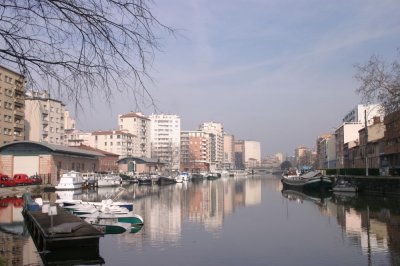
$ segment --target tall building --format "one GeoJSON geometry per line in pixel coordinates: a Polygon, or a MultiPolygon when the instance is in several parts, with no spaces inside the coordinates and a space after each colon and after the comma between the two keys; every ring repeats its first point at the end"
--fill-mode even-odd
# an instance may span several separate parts
{"type": "Polygon", "coordinates": [[[152,158],[158,158],[162,162],[166,163],[166,167],[172,170],[180,170],[180,149],[181,145],[180,141],[181,133],[180,121],[180,117],[176,115],[158,114],[153,114],[149,116],[151,122],[150,123],[151,154],[152,158]]]}
{"type": "Polygon", "coordinates": [[[65,110],[64,113],[64,130],[75,129],[76,124],[75,119],[74,119],[70,116],[70,112],[67,110],[65,110]]]}
{"type": "Polygon", "coordinates": [[[317,152],[317,165],[318,169],[327,169],[336,168],[336,146],[335,148],[336,139],[334,134],[323,134],[317,138],[317,144],[316,142],[317,152]]]}
{"type": "Polygon", "coordinates": [[[64,118],[65,106],[60,100],[51,99],[48,93],[44,92],[27,92],[25,99],[25,140],[43,142],[60,145],[64,144],[63,137],[64,139],[64,118]]]}
{"type": "Polygon", "coordinates": [[[244,143],[244,163],[246,167],[253,167],[260,166],[261,162],[261,146],[260,142],[256,141],[249,140],[245,140],[244,143]]]}
{"type": "Polygon", "coordinates": [[[149,158],[151,157],[151,150],[150,127],[150,119],[145,116],[141,113],[137,112],[131,112],[126,114],[120,115],[118,117],[118,126],[120,130],[126,130],[130,133],[136,136],[136,140],[133,144],[133,156],[149,158]]]}
{"type": "Polygon", "coordinates": [[[181,170],[191,172],[198,173],[204,171],[209,171],[209,137],[208,133],[200,131],[181,131],[181,170]]]}
{"type": "Polygon", "coordinates": [[[234,136],[230,134],[224,133],[224,159],[223,163],[224,165],[224,169],[233,169],[234,167],[234,136]]]}
{"type": "Polygon", "coordinates": [[[211,164],[210,167],[213,168],[221,168],[223,167],[224,157],[224,131],[223,126],[221,123],[211,122],[205,122],[199,126],[199,130],[201,131],[209,134],[210,142],[210,160],[211,164]]]}
{"type": "Polygon", "coordinates": [[[112,130],[108,131],[96,131],[91,133],[89,137],[89,142],[88,146],[105,151],[110,153],[117,154],[121,157],[133,156],[133,143],[135,143],[135,135],[131,134],[126,130],[112,130]]]}
{"type": "Polygon", "coordinates": [[[235,160],[234,168],[237,169],[244,169],[245,167],[244,157],[245,155],[244,141],[242,140],[236,140],[238,141],[234,141],[234,162],[235,160]]]}
{"type": "Polygon", "coordinates": [[[25,85],[25,80],[22,75],[14,71],[3,66],[0,66],[0,144],[2,144],[14,141],[24,140],[24,111],[25,105],[24,101],[25,85]]]}

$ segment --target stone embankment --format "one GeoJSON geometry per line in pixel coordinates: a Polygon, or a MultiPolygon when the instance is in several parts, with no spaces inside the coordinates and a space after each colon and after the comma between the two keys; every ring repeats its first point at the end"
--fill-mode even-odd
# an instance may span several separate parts
{"type": "Polygon", "coordinates": [[[378,194],[386,196],[392,195],[396,196],[400,196],[400,176],[339,176],[335,179],[340,179],[348,181],[356,184],[360,192],[360,193],[373,194],[378,194]]]}

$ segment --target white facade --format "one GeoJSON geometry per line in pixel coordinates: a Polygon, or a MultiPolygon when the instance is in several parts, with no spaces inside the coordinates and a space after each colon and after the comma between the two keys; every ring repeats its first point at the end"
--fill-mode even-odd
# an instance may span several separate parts
{"type": "Polygon", "coordinates": [[[226,169],[230,169],[234,167],[234,136],[230,134],[224,133],[224,168],[226,169]]]}
{"type": "Polygon", "coordinates": [[[174,170],[179,170],[180,166],[180,148],[181,144],[180,139],[181,135],[180,117],[176,115],[158,114],[153,114],[149,116],[150,120],[150,127],[151,151],[152,158],[158,158],[167,164],[167,168],[174,170]]]}
{"type": "Polygon", "coordinates": [[[345,167],[344,166],[344,144],[348,143],[352,141],[358,141],[359,136],[359,132],[358,131],[364,127],[364,123],[358,122],[345,122],[347,123],[343,123],[340,127],[336,129],[335,133],[336,137],[336,157],[337,155],[336,167],[341,168],[345,167]]]}
{"type": "Polygon", "coordinates": [[[211,122],[205,122],[199,126],[199,130],[203,132],[208,133],[210,138],[210,154],[211,164],[215,165],[215,167],[220,168],[224,167],[223,166],[224,158],[224,131],[223,126],[221,123],[211,122]]]}
{"type": "Polygon", "coordinates": [[[25,100],[25,138],[26,140],[42,142],[61,145],[64,143],[63,136],[64,138],[64,119],[65,105],[61,102],[57,100],[51,99],[47,93],[27,92],[25,100]]]}
{"type": "Polygon", "coordinates": [[[245,140],[244,143],[244,159],[246,167],[250,167],[259,166],[261,163],[261,146],[260,142],[256,141],[245,140]]]}
{"type": "Polygon", "coordinates": [[[75,119],[73,119],[70,115],[69,111],[67,110],[65,110],[64,113],[64,129],[66,130],[73,129],[71,130],[75,129],[76,124],[75,119]]]}
{"type": "Polygon", "coordinates": [[[342,121],[345,123],[350,122],[356,122],[360,123],[365,124],[365,113],[367,116],[367,124],[368,126],[372,125],[374,121],[373,120],[374,117],[380,117],[383,122],[384,114],[382,111],[382,106],[379,104],[374,104],[366,105],[360,104],[348,112],[345,116],[342,121]]]}
{"type": "Polygon", "coordinates": [[[151,156],[151,150],[150,127],[150,119],[145,116],[141,113],[137,112],[130,112],[130,113],[118,116],[118,128],[121,130],[126,130],[130,133],[136,136],[136,140],[133,144],[132,151],[132,155],[134,156],[150,158],[151,156]]]}
{"type": "Polygon", "coordinates": [[[136,137],[132,134],[125,130],[114,130],[110,131],[96,131],[91,133],[89,137],[89,141],[88,146],[105,151],[112,153],[117,154],[121,157],[133,156],[133,146],[135,142],[136,137]]]}
{"type": "Polygon", "coordinates": [[[81,130],[75,129],[67,129],[65,130],[64,131],[64,146],[72,146],[72,147],[76,146],[85,145],[90,146],[89,143],[89,139],[91,135],[91,132],[85,132],[81,130]]]}

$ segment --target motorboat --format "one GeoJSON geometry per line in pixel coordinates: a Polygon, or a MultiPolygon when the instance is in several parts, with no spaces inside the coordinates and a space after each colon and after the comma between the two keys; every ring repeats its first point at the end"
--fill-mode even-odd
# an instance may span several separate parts
{"type": "Polygon", "coordinates": [[[358,187],[354,184],[351,183],[347,181],[342,180],[338,182],[337,182],[335,186],[331,189],[335,192],[341,192],[354,193],[358,192],[358,187]]]}
{"type": "Polygon", "coordinates": [[[69,172],[64,174],[63,174],[60,179],[59,183],[55,187],[56,190],[69,190],[82,189],[84,182],[84,181],[80,172],[72,171],[69,172]]]}

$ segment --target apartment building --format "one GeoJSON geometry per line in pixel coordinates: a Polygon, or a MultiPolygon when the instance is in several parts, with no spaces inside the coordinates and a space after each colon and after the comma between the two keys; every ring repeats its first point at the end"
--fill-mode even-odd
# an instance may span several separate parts
{"type": "Polygon", "coordinates": [[[130,133],[126,130],[111,130],[109,131],[97,131],[91,132],[89,137],[88,146],[104,151],[115,154],[119,154],[120,158],[131,156],[137,156],[133,154],[133,148],[136,141],[136,136],[130,133]]]}
{"type": "Polygon", "coordinates": [[[318,169],[329,169],[336,168],[336,138],[334,134],[323,134],[317,138],[317,145],[316,143],[317,151],[317,165],[318,169]]]}
{"type": "Polygon", "coordinates": [[[200,132],[201,131],[209,134],[210,142],[210,158],[211,168],[221,168],[223,167],[224,157],[224,129],[222,124],[221,123],[213,122],[204,122],[206,123],[202,123],[199,127],[200,132]]]}
{"type": "Polygon", "coordinates": [[[383,109],[381,105],[379,104],[371,104],[367,105],[361,104],[359,104],[351,110],[343,117],[342,122],[345,123],[361,123],[365,124],[365,120],[367,121],[367,125],[370,126],[370,125],[374,124],[374,117],[380,117],[381,121],[383,121],[384,115],[383,109]]]}
{"type": "Polygon", "coordinates": [[[14,71],[3,66],[0,66],[0,144],[8,143],[8,142],[24,140],[24,111],[25,105],[24,101],[25,87],[25,81],[22,75],[14,71]]]}
{"type": "Polygon", "coordinates": [[[210,163],[209,154],[209,134],[201,131],[181,131],[181,170],[196,173],[204,171],[209,171],[209,161],[210,163]]]}
{"type": "Polygon", "coordinates": [[[27,92],[25,99],[25,139],[31,141],[44,142],[52,144],[63,145],[64,143],[64,119],[65,105],[60,101],[50,98],[49,94],[45,92],[27,92]]]}
{"type": "Polygon", "coordinates": [[[346,144],[352,141],[358,141],[359,135],[359,130],[364,127],[364,124],[359,122],[345,122],[335,130],[336,142],[335,144],[336,148],[336,168],[344,168],[344,162],[345,156],[344,150],[345,144],[346,144]]]}
{"type": "Polygon", "coordinates": [[[139,112],[132,112],[122,115],[118,115],[118,126],[119,130],[127,130],[129,133],[134,135],[136,140],[133,144],[132,151],[133,156],[149,158],[151,157],[151,150],[150,127],[150,119],[145,116],[139,112]]]}
{"type": "Polygon", "coordinates": [[[151,157],[156,158],[165,163],[167,169],[176,170],[180,170],[180,160],[181,134],[180,117],[176,115],[160,114],[153,114],[149,116],[150,120],[150,128],[151,150],[151,157]]]}
{"type": "Polygon", "coordinates": [[[77,129],[65,129],[64,132],[64,139],[63,137],[64,142],[64,146],[76,147],[78,146],[85,145],[89,145],[89,141],[91,134],[91,132],[85,132],[81,130],[77,129]]]}
{"type": "Polygon", "coordinates": [[[224,156],[223,165],[224,169],[233,169],[234,167],[234,136],[230,134],[226,133],[224,133],[224,156]]]}

